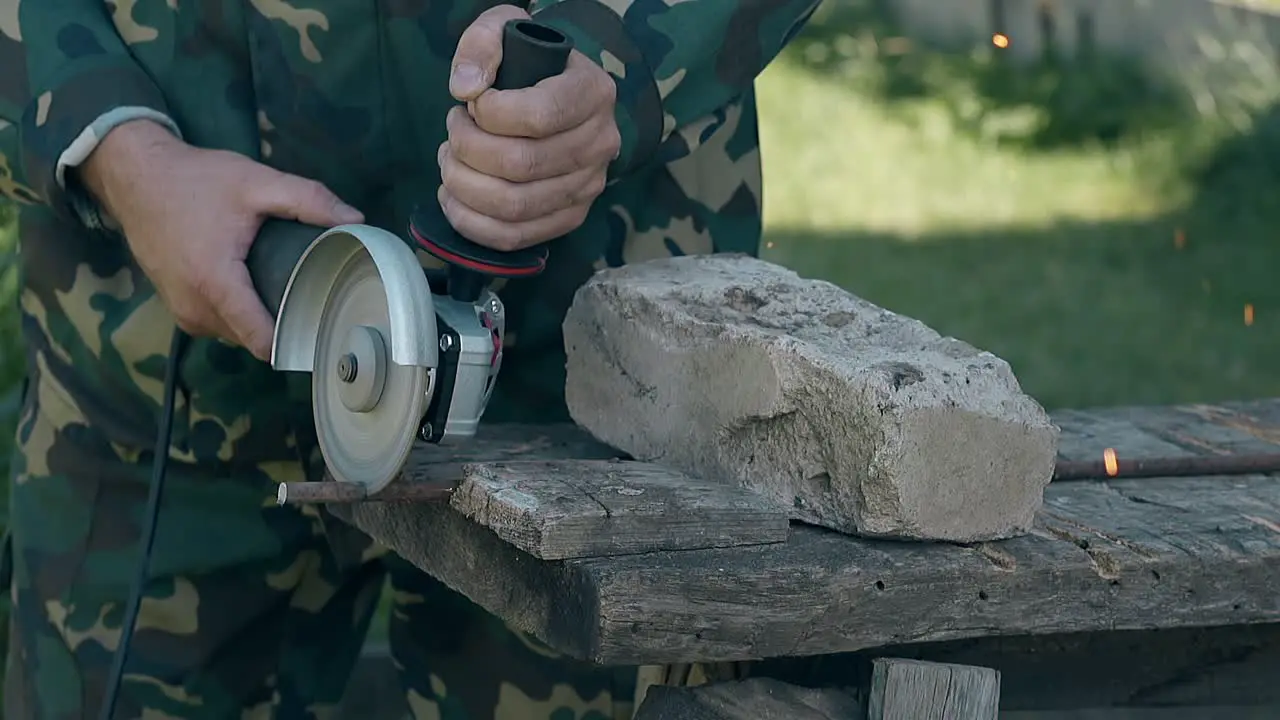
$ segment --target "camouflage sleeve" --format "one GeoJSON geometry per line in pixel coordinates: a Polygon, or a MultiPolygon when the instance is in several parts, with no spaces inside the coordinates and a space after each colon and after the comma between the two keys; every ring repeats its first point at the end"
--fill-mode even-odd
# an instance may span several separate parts
{"type": "Polygon", "coordinates": [[[87,194],[75,185],[67,171],[82,163],[111,129],[131,119],[152,119],[179,135],[159,88],[133,58],[107,11],[111,5],[97,0],[43,0],[18,4],[18,25],[25,50],[29,100],[25,105],[19,125],[22,171],[32,192],[57,212],[76,217],[92,225],[99,217],[87,194]]]}
{"type": "Polygon", "coordinates": [[[715,0],[707,2],[681,2],[674,0],[534,0],[530,11],[535,18],[570,35],[578,49],[613,75],[617,88],[616,118],[622,138],[621,154],[609,171],[615,180],[632,168],[652,162],[670,162],[687,154],[715,127],[706,127],[706,121],[749,88],[754,81],[810,17],[821,0],[715,0]]]}

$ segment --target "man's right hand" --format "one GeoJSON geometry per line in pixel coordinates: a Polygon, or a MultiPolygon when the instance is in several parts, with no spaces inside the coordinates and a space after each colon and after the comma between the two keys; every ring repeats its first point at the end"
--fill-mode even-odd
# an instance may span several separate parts
{"type": "Polygon", "coordinates": [[[244,261],[263,220],[278,217],[323,227],[364,221],[360,212],[346,205],[321,183],[281,172],[229,151],[199,149],[183,142],[156,123],[140,120],[124,123],[109,133],[79,169],[84,184],[120,226],[136,259],[183,330],[195,336],[214,336],[242,345],[262,361],[269,361],[274,321],[257,296],[244,261]]]}

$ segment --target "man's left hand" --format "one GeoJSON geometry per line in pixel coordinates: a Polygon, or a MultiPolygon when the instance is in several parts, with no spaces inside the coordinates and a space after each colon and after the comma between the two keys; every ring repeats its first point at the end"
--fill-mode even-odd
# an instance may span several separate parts
{"type": "Polygon", "coordinates": [[[479,16],[463,33],[453,60],[450,93],[467,105],[453,108],[447,116],[448,140],[437,150],[442,182],[438,199],[447,218],[458,232],[481,245],[508,252],[541,243],[576,229],[584,222],[591,205],[605,187],[607,166],[618,154],[621,139],[614,119],[615,85],[609,74],[574,49],[563,74],[545,80],[531,88],[500,91],[490,88],[501,60],[503,26],[509,20],[530,18],[522,9],[500,4],[479,16]]]}

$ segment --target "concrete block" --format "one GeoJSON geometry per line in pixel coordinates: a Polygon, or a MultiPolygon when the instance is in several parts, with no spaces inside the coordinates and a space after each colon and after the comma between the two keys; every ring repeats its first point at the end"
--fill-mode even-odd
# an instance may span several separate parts
{"type": "Polygon", "coordinates": [[[805,279],[782,267],[740,254],[662,259],[599,272],[579,290],[563,324],[568,360],[567,403],[574,421],[600,439],[643,460],[665,464],[693,475],[747,486],[789,509],[793,519],[865,536],[973,542],[1021,535],[1030,528],[1055,464],[1058,430],[1038,403],[1023,393],[1008,363],[992,354],[939,334],[918,321],[880,308],[827,282],[805,279]]]}

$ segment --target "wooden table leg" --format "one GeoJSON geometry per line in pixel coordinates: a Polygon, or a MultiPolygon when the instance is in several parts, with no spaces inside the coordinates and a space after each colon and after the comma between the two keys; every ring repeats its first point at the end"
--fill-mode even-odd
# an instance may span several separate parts
{"type": "Polygon", "coordinates": [[[1000,688],[1000,672],[990,668],[893,658],[874,659],[866,720],[997,720],[1000,688]]]}

